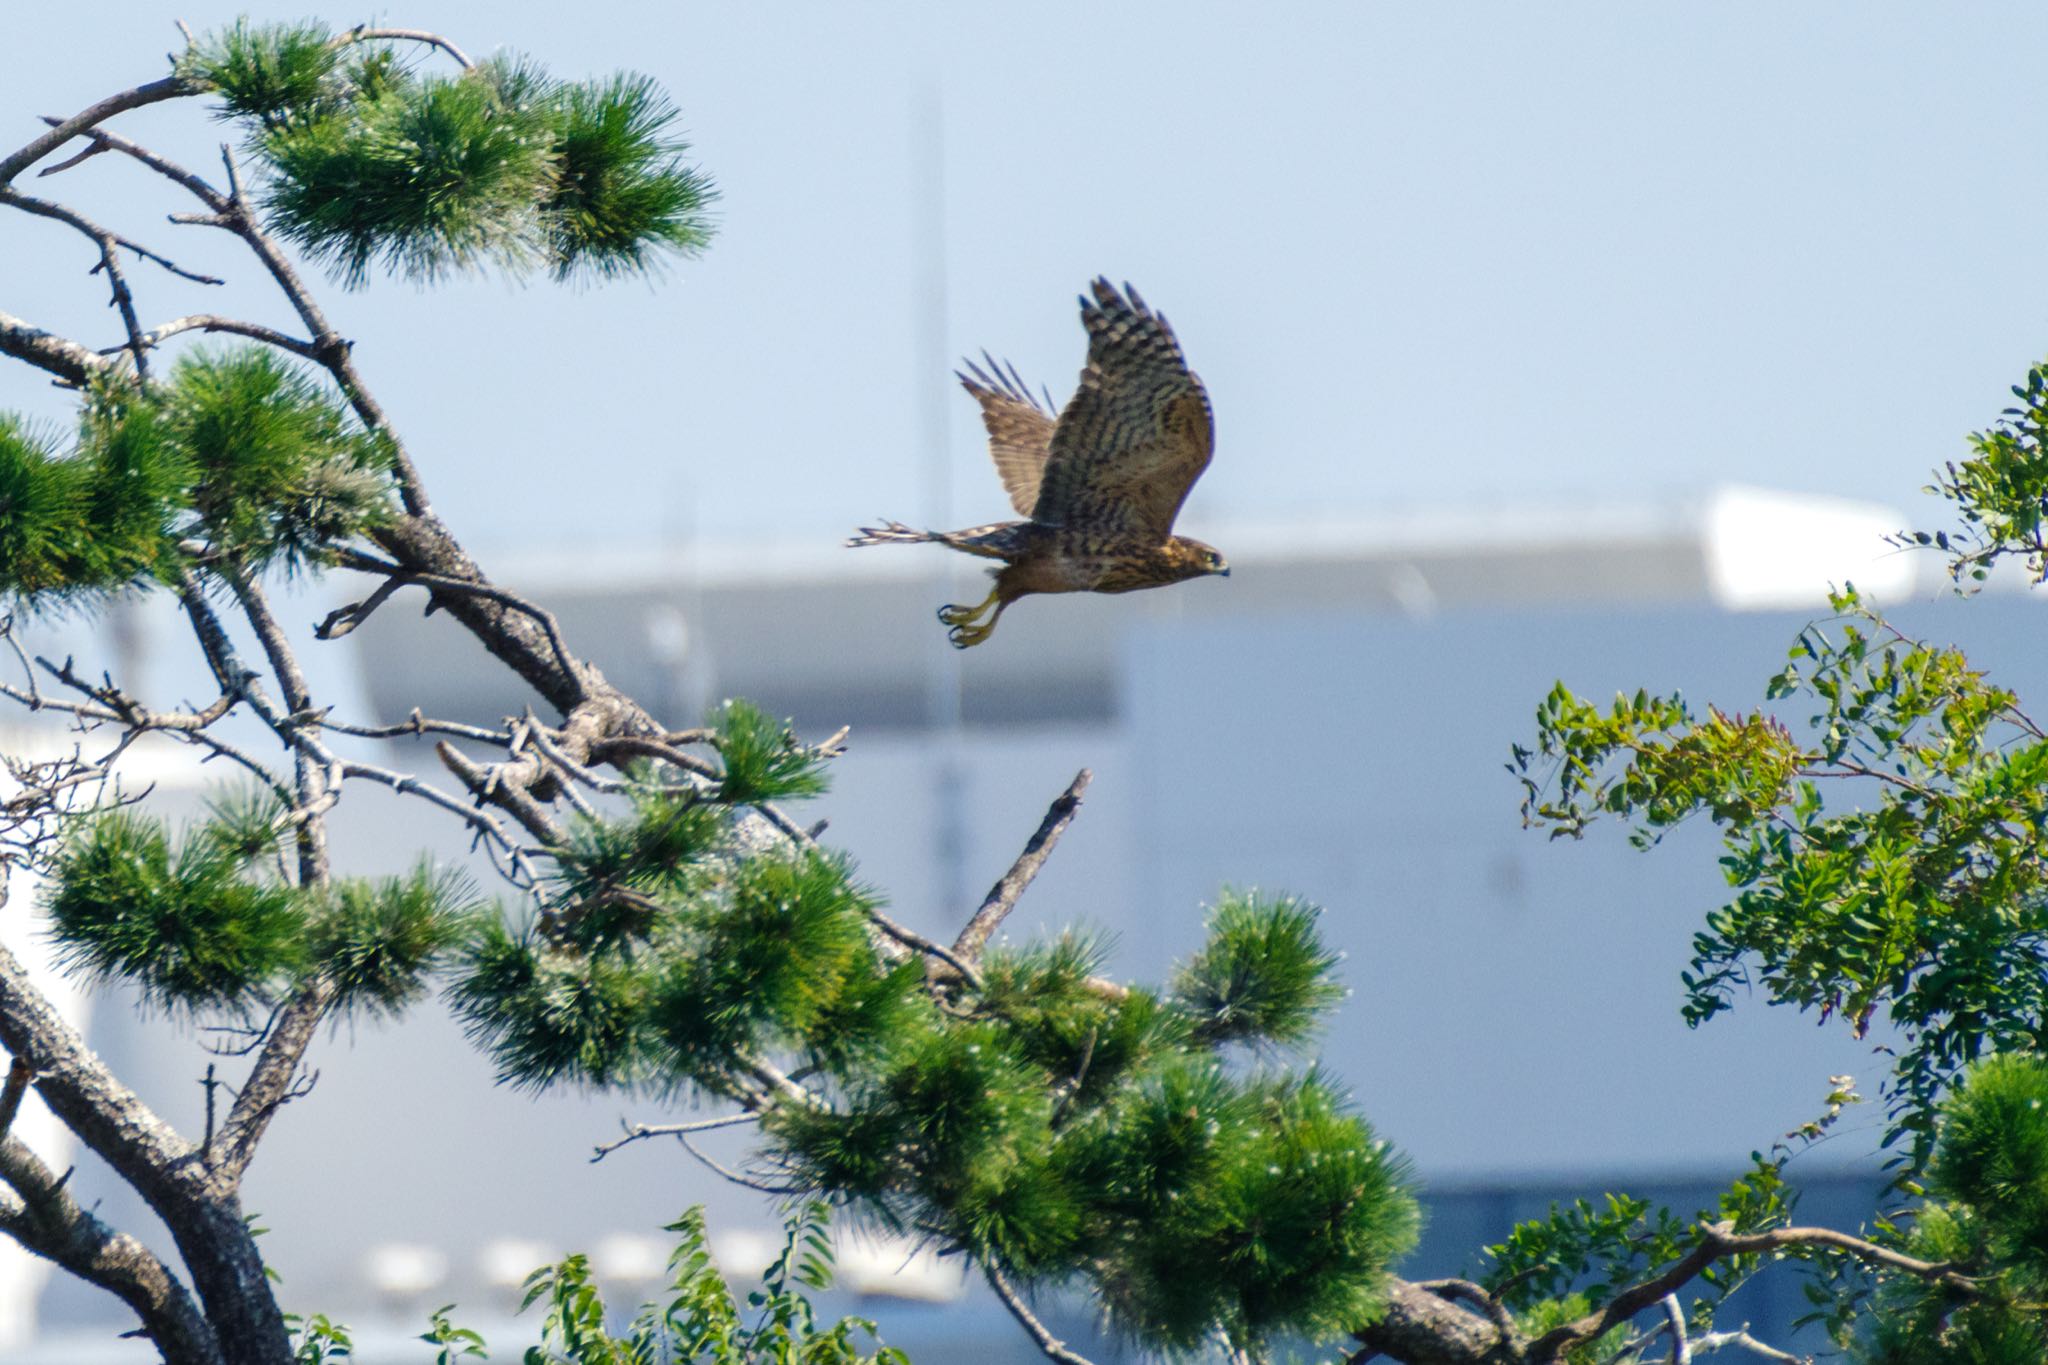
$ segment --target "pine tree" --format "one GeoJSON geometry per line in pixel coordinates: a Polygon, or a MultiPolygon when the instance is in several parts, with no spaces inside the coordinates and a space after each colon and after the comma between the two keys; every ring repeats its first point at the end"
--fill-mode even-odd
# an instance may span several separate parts
{"type": "MultiPolygon", "coordinates": [[[[170,1360],[273,1361],[336,1349],[346,1329],[317,1315],[288,1330],[237,1202],[239,1182],[321,1022],[363,1012],[397,1016],[439,981],[507,1084],[592,1086],[721,1100],[761,1133],[753,1181],[964,1254],[1041,1337],[1026,1294],[1086,1284],[1120,1329],[1169,1349],[1259,1354],[1276,1339],[1340,1337],[1375,1314],[1418,1222],[1406,1171],[1329,1079],[1291,1054],[1340,994],[1309,905],[1230,893],[1213,910],[1210,941],[1162,988],[1105,981],[1097,945],[1071,934],[1012,950],[986,947],[1037,866],[1027,857],[950,948],[897,927],[845,852],[821,846],[776,804],[821,792],[832,752],[740,701],[685,729],[618,692],[569,648],[548,611],[491,585],[430,506],[422,476],[301,267],[353,289],[382,274],[427,283],[480,269],[569,281],[652,274],[705,248],[715,190],[676,132],[676,106],[644,77],[562,80],[521,56],[474,62],[447,38],[408,30],[240,23],[190,41],[166,78],[111,97],[0,162],[0,204],[53,219],[94,241],[123,326],[123,343],[101,353],[0,315],[0,351],[79,388],[79,421],[71,434],[0,419],[0,586],[21,614],[99,611],[119,596],[164,593],[178,603],[220,686],[210,704],[172,711],[64,665],[5,687],[20,702],[73,716],[102,746],[36,772],[0,836],[10,862],[40,874],[65,963],[180,1017],[251,1022],[253,1063],[229,1113],[195,1141],[154,1117],[40,1004],[12,959],[0,958],[0,1041],[51,1105],[174,1229],[183,1266],[166,1264],[66,1202],[61,1183],[10,1139],[0,1223],[20,1241],[127,1299],[170,1360]],[[422,718],[382,730],[341,721],[311,689],[268,595],[281,575],[361,574],[371,589],[316,632],[338,639],[404,589],[417,589],[533,687],[555,716],[484,728],[422,718]],[[304,324],[303,336],[220,315],[144,327],[127,267],[189,271],[16,184],[56,154],[119,156],[194,198],[199,222],[239,239],[304,324]],[[386,785],[465,824],[500,876],[488,889],[428,866],[379,882],[343,875],[329,855],[327,812],[363,782],[386,785]],[[182,830],[91,780],[147,733],[191,744],[244,773],[202,822],[182,830]],[[234,131],[217,181],[133,143],[107,122],[124,108],[198,99],[234,131]],[[442,737],[440,778],[359,760],[350,739],[396,732],[442,737]],[[229,737],[251,718],[286,747],[291,771],[276,772],[229,737]]],[[[575,1264],[540,1285],[564,1358],[610,1358],[575,1264]]],[[[1077,804],[1085,777],[1058,806],[1032,857],[1042,861],[1077,804]]]]}
{"type": "MultiPolygon", "coordinates": [[[[714,185],[689,159],[670,97],[640,76],[568,81],[519,56],[475,62],[446,37],[404,29],[240,24],[190,40],[165,77],[112,95],[0,159],[0,202],[90,240],[121,331],[105,351],[0,313],[0,354],[77,390],[76,426],[52,431],[0,413],[0,588],[18,615],[99,611],[121,596],[161,594],[177,604],[219,687],[204,705],[165,708],[116,679],[44,662],[0,693],[75,720],[86,740],[74,756],[17,767],[22,792],[0,812],[0,857],[40,876],[65,963],[88,980],[125,983],[164,1014],[249,1025],[249,1068],[228,1111],[199,1136],[175,1133],[90,1052],[0,949],[0,1231],[127,1303],[167,1361],[281,1364],[346,1348],[345,1327],[284,1314],[239,1200],[240,1182],[324,1021],[404,1012],[432,988],[446,990],[504,1083],[685,1096],[725,1106],[716,1118],[634,1129],[619,1143],[745,1124],[759,1135],[741,1180],[791,1200],[790,1243],[768,1277],[766,1317],[746,1323],[704,1252],[701,1218],[680,1221],[672,1292],[618,1336],[577,1257],[535,1276],[548,1360],[900,1360],[865,1323],[817,1324],[801,1291],[823,1284],[822,1209],[913,1236],[971,1263],[1049,1359],[1081,1363],[1032,1313],[1033,1294],[1084,1289],[1115,1331],[1165,1356],[1264,1362],[1302,1343],[1424,1365],[1643,1360],[1737,1341],[1712,1315],[1736,1283],[1788,1260],[1806,1273],[1842,1341],[1875,1362],[2041,1360],[2048,1256],[2048,1062],[2043,1061],[2048,738],[1957,652],[1902,638],[1846,590],[1765,691],[1808,716],[1722,713],[1640,693],[1603,710],[1557,688],[1516,759],[1529,823],[1577,836],[1602,815],[1634,820],[1638,843],[1695,814],[1723,828],[1734,899],[1709,916],[1684,979],[1695,1022],[1731,1008],[1736,980],[1860,1030],[1883,1010],[1908,1037],[1883,1094],[1902,1156],[1893,1202],[1857,1231],[1796,1226],[1776,1147],[1708,1209],[1683,1214],[1619,1193],[1517,1227],[1481,1281],[1406,1282],[1395,1274],[1418,1229],[1410,1171],[1304,1051],[1343,990],[1312,904],[1226,889],[1209,910],[1205,943],[1156,986],[1107,980],[1100,943],[1073,931],[991,945],[1082,800],[1083,772],[951,944],[896,925],[845,851],[824,846],[780,807],[822,790],[835,750],[740,701],[699,719],[655,715],[572,650],[547,609],[493,585],[432,508],[422,474],[302,267],[348,290],[385,275],[425,284],[481,270],[575,282],[655,275],[709,245],[714,185]],[[348,723],[311,690],[269,592],[286,575],[353,574],[368,588],[315,632],[335,640],[410,589],[481,642],[546,708],[489,728],[421,717],[389,727],[348,723]],[[130,269],[194,273],[19,182],[101,155],[189,195],[192,223],[234,238],[289,304],[296,331],[214,314],[145,327],[130,269]],[[376,881],[337,871],[327,816],[362,783],[384,786],[465,827],[495,869],[490,886],[430,866],[376,881]],[[84,1207],[9,1127],[29,1087],[164,1220],[178,1249],[167,1262],[84,1207]],[[200,822],[174,829],[117,780],[127,748],[146,735],[189,745],[238,773],[200,822]],[[116,131],[123,111],[196,100],[233,131],[219,174],[179,166],[116,131]],[[359,757],[357,738],[434,736],[443,772],[400,771],[359,757]],[[282,771],[235,740],[244,722],[282,746],[282,771]],[[1819,798],[1827,779],[1865,783],[1870,810],[1819,798]]],[[[1969,579],[2015,553],[2043,577],[2048,371],[2033,371],[2014,410],[1939,481],[1965,528],[1921,537],[1969,579]]],[[[451,1361],[482,1346],[441,1311],[427,1336],[451,1361]]],[[[1856,1099],[1843,1080],[1809,1137],[1856,1099]]]]}

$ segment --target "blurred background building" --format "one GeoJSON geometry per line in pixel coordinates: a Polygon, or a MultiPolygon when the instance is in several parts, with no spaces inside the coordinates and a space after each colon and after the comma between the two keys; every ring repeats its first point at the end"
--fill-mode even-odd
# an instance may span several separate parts
{"type": "MultiPolygon", "coordinates": [[[[1995,673],[2023,684],[2048,675],[2035,603],[2005,592],[1957,609],[1931,559],[1892,552],[1882,538],[1905,518],[1885,508],[1732,487],[1660,504],[1508,509],[1397,521],[1194,528],[1232,555],[1234,576],[1121,599],[1036,599],[1011,613],[989,645],[958,655],[946,648],[933,608],[973,594],[942,552],[698,546],[660,555],[519,563],[506,578],[557,609],[569,638],[628,690],[684,716],[723,696],[751,696],[813,737],[852,726],[830,793],[805,808],[915,928],[954,931],[1080,767],[1096,773],[1083,811],[1007,929],[1017,937],[1084,923],[1111,936],[1113,974],[1155,980],[1199,941],[1203,902],[1227,883],[1295,892],[1321,904],[1351,992],[1317,1050],[1379,1131],[1411,1156],[1430,1203],[1429,1233],[1406,1274],[1475,1273],[1479,1248],[1554,1199],[1627,1189],[1693,1210],[1772,1141],[1818,1111],[1833,1073],[1876,1079],[1882,1062],[1843,1033],[1753,1002],[1693,1033],[1679,1020],[1677,974],[1702,913],[1725,898],[1710,830],[1682,828],[1644,855],[1610,827],[1562,844],[1521,830],[1505,758],[1555,679],[1593,696],[1643,686],[1734,709],[1752,708],[1831,582],[1853,579],[1910,629],[1964,640],[1995,673]]],[[[281,1115],[248,1182],[288,1303],[354,1324],[370,1359],[399,1359],[427,1309],[452,1300],[506,1346],[514,1285],[545,1257],[584,1248],[623,1296],[646,1289],[660,1271],[660,1224],[704,1202],[729,1270],[765,1264],[775,1212],[664,1143],[588,1160],[624,1119],[675,1118],[675,1110],[611,1096],[530,1095],[502,1088],[437,1005],[399,1025],[355,1024],[316,1047],[316,1092],[281,1115]]],[[[360,716],[494,720],[529,702],[469,638],[400,597],[346,644],[360,716]]],[[[921,1359],[1033,1360],[1030,1345],[955,1264],[874,1243],[849,1245],[849,1292],[921,1359]]],[[[188,1132],[203,1122],[204,1035],[104,997],[90,1024],[94,1046],[188,1132]]],[[[363,789],[342,806],[334,846],[361,872],[465,858],[463,831],[431,810],[363,789]]],[[[1794,1165],[1817,1221],[1868,1212],[1876,1106],[1794,1165]]],[[[98,1360],[117,1315],[94,1294],[58,1280],[43,1291],[41,1360],[98,1360]]],[[[1738,1313],[1781,1342],[1803,1308],[1793,1276],[1779,1274],[1738,1313]]],[[[85,1167],[77,1178],[118,1225],[147,1223],[132,1201],[85,1167]]],[[[1088,1339],[1085,1305],[1054,1309],[1061,1331],[1088,1339]]],[[[426,747],[392,744],[389,762],[435,768],[426,747]]]]}

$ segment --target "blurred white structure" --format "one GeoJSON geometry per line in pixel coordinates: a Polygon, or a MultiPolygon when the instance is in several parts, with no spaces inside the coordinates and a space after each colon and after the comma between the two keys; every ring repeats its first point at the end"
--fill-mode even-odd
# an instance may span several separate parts
{"type": "Polygon", "coordinates": [[[432,1246],[410,1243],[385,1243],[372,1246],[364,1256],[365,1278],[381,1297],[400,1308],[413,1305],[424,1295],[446,1282],[449,1268],[449,1256],[432,1246]]]}
{"type": "Polygon", "coordinates": [[[946,1304],[961,1298],[966,1291],[966,1266],[957,1258],[949,1261],[938,1256],[930,1246],[905,1238],[863,1233],[841,1234],[835,1238],[836,1282],[845,1288],[863,1296],[946,1304]]]}

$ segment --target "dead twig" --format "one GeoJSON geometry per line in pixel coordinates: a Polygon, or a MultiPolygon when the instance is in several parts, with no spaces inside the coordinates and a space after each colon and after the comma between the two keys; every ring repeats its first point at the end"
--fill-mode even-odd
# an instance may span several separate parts
{"type": "Polygon", "coordinates": [[[1070,1349],[1033,1314],[1020,1295],[996,1267],[985,1263],[983,1267],[985,1277],[999,1299],[1047,1357],[1060,1365],[1094,1365],[1088,1359],[1070,1349]]]}
{"type": "Polygon", "coordinates": [[[73,137],[122,112],[149,104],[199,93],[199,87],[181,77],[173,76],[146,83],[103,99],[67,119],[55,123],[50,132],[41,135],[0,160],[0,186],[6,186],[24,170],[73,137]]]}
{"type": "Polygon", "coordinates": [[[940,963],[949,968],[976,990],[982,989],[983,980],[976,966],[956,952],[897,923],[880,911],[869,907],[867,916],[882,932],[895,941],[940,963]]]}
{"type": "MultiPolygon", "coordinates": [[[[169,337],[190,331],[241,335],[310,360],[318,358],[316,348],[310,343],[263,325],[213,314],[193,314],[171,320],[141,333],[138,340],[145,349],[154,348],[169,337]]],[[[207,283],[220,283],[213,280],[201,280],[207,283]]]]}
{"type": "Polygon", "coordinates": [[[684,752],[672,743],[646,736],[634,735],[617,735],[601,739],[590,745],[590,757],[592,761],[616,762],[621,757],[650,757],[669,764],[680,770],[711,781],[722,780],[722,773],[716,765],[684,752]]]}
{"type": "Polygon", "coordinates": [[[1092,779],[1091,771],[1083,768],[1061,796],[1053,802],[1041,824],[1008,872],[993,886],[985,900],[956,939],[952,952],[969,961],[978,961],[986,945],[1038,873],[1064,831],[1071,822],[1092,779]]]}
{"type": "Polygon", "coordinates": [[[108,279],[112,305],[120,314],[128,341],[124,346],[114,349],[128,351],[138,376],[147,376],[146,345],[143,340],[132,293],[120,265],[118,250],[127,241],[65,206],[46,201],[0,186],[0,203],[67,225],[95,243],[101,260],[90,273],[105,273],[108,279]]]}
{"type": "Polygon", "coordinates": [[[713,1118],[674,1124],[621,1124],[625,1136],[611,1142],[596,1145],[591,1161],[595,1163],[617,1150],[634,1142],[661,1136],[677,1136],[741,1125],[758,1121],[760,1115],[752,1111],[713,1118]]]}
{"type": "Polygon", "coordinates": [[[400,586],[415,584],[433,591],[453,592],[483,598],[522,613],[536,622],[546,635],[561,667],[574,675],[582,665],[569,651],[561,636],[559,623],[553,613],[517,595],[484,583],[432,573],[411,570],[356,550],[343,550],[337,558],[342,566],[405,580],[400,586]]]}
{"type": "Polygon", "coordinates": [[[687,1135],[678,1133],[677,1140],[693,1157],[706,1167],[727,1180],[762,1193],[785,1197],[806,1192],[804,1186],[776,1184],[750,1176],[745,1173],[722,1164],[692,1143],[687,1135]]]}
{"type": "Polygon", "coordinates": [[[372,41],[410,41],[435,47],[442,50],[466,70],[474,69],[475,63],[447,37],[425,30],[398,28],[374,27],[366,24],[357,26],[332,40],[330,47],[339,47],[354,43],[372,41]]]}
{"type": "Polygon", "coordinates": [[[411,574],[400,573],[389,578],[362,601],[350,603],[329,612],[315,628],[315,637],[322,640],[333,640],[345,637],[365,621],[400,589],[414,581],[411,574]]]}
{"type": "Polygon", "coordinates": [[[1692,1349],[1683,1310],[1675,1294],[1667,1293],[1659,1302],[1665,1314],[1668,1331],[1673,1343],[1671,1365],[1692,1365],[1692,1349]]]}
{"type": "Polygon", "coordinates": [[[321,729],[363,738],[385,739],[409,736],[422,737],[428,734],[439,734],[497,745],[509,743],[511,737],[508,731],[461,723],[427,718],[416,707],[405,721],[386,725],[361,725],[334,720],[330,714],[324,713],[314,722],[321,729]]]}
{"type": "Polygon", "coordinates": [[[1694,1354],[1706,1354],[1720,1349],[1725,1346],[1738,1346],[1765,1359],[1790,1365],[1812,1365],[1812,1356],[1798,1356],[1771,1346],[1749,1334],[1746,1323],[1741,1329],[1707,1333],[1693,1340],[1691,1346],[1694,1354]]]}

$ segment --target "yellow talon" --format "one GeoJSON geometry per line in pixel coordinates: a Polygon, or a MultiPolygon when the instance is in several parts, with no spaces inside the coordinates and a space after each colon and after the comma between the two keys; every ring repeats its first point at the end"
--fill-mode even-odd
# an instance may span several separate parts
{"type": "Polygon", "coordinates": [[[1000,613],[997,590],[992,589],[989,595],[980,603],[972,607],[953,605],[942,607],[937,614],[941,622],[956,629],[975,627],[979,619],[993,607],[1000,613]]]}
{"type": "Polygon", "coordinates": [[[995,623],[993,619],[985,623],[977,626],[955,625],[948,633],[948,639],[956,648],[963,649],[983,643],[993,632],[995,623]]]}
{"type": "Polygon", "coordinates": [[[993,631],[1007,604],[1001,600],[999,590],[992,590],[988,597],[975,606],[949,605],[938,612],[939,619],[950,627],[947,638],[956,648],[965,649],[984,642],[993,631]]]}

